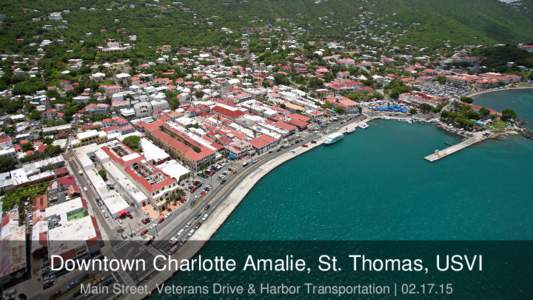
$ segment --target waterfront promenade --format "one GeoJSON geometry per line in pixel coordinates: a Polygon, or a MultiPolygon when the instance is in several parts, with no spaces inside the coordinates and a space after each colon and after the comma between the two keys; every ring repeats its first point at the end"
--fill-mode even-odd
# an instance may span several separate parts
{"type": "MultiPolygon", "coordinates": [[[[310,143],[305,147],[301,145],[274,158],[258,164],[252,167],[248,172],[244,172],[240,174],[230,183],[215,196],[222,200],[212,213],[212,217],[207,220],[194,234],[172,257],[180,259],[189,259],[193,257],[218,230],[260,179],[276,168],[286,162],[323,144],[326,138],[324,135],[316,139],[316,143],[310,143]]],[[[170,279],[175,272],[157,272],[145,282],[149,291],[153,292],[159,284],[163,283],[170,279]]],[[[354,121],[336,129],[335,132],[343,133],[347,131],[355,130],[361,124],[366,123],[368,119],[354,121]]],[[[126,297],[126,299],[141,299],[145,296],[132,294],[126,297]]]]}

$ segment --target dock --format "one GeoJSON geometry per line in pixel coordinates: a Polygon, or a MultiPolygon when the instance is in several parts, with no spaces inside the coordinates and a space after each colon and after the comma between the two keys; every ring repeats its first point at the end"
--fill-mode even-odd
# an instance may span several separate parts
{"type": "Polygon", "coordinates": [[[490,137],[485,135],[475,135],[471,137],[464,140],[459,143],[442,150],[437,150],[432,154],[425,157],[426,160],[430,162],[434,162],[446,157],[457,152],[475,144],[479,143],[490,137]]]}

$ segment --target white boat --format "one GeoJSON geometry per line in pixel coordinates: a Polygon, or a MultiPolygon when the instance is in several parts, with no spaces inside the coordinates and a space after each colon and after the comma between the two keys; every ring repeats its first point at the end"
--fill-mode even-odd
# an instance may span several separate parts
{"type": "Polygon", "coordinates": [[[364,129],[369,127],[370,126],[366,123],[361,123],[358,125],[359,128],[363,128],[364,129]]]}
{"type": "Polygon", "coordinates": [[[350,128],[346,130],[346,133],[349,133],[347,134],[355,132],[356,130],[355,126],[354,128],[350,128]]]}
{"type": "Polygon", "coordinates": [[[343,133],[331,133],[333,134],[328,135],[325,140],[324,143],[327,145],[333,144],[343,139],[344,135],[343,133]]]}

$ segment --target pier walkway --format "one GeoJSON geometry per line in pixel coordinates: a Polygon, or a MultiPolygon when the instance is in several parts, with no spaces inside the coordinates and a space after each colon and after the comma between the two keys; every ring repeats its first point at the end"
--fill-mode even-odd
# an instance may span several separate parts
{"type": "Polygon", "coordinates": [[[437,150],[432,154],[425,157],[426,160],[430,162],[434,162],[454,153],[455,153],[468,147],[483,141],[491,136],[489,135],[477,134],[473,136],[464,140],[459,143],[442,150],[437,150]]]}

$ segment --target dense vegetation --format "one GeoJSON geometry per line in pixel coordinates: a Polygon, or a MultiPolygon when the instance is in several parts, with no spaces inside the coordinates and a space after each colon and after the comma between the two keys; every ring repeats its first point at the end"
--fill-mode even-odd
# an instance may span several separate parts
{"type": "Polygon", "coordinates": [[[477,55],[483,58],[482,64],[486,66],[491,70],[503,72],[512,69],[513,66],[508,65],[511,61],[515,64],[514,66],[523,66],[531,68],[533,67],[533,54],[530,53],[515,46],[509,45],[504,46],[486,47],[482,48],[474,49],[473,54],[477,55]]]}
{"type": "Polygon", "coordinates": [[[10,210],[16,205],[20,205],[22,201],[31,201],[33,197],[43,194],[48,188],[48,182],[43,182],[45,183],[41,183],[29,186],[22,187],[12,190],[6,192],[3,199],[3,206],[2,208],[4,212],[10,210]]]}
{"type": "Polygon", "coordinates": [[[76,55],[89,59],[98,55],[93,48],[107,38],[126,40],[129,34],[138,35],[137,47],[126,55],[134,59],[150,53],[149,49],[165,43],[176,46],[235,45],[240,30],[244,28],[278,26],[291,29],[300,28],[300,36],[312,38],[342,39],[360,23],[365,22],[364,26],[377,21],[384,31],[409,31],[396,42],[426,45],[440,45],[449,39],[452,43],[471,44],[502,42],[514,43],[530,39],[533,34],[533,21],[525,9],[520,10],[495,0],[372,0],[330,0],[317,3],[313,0],[251,0],[247,1],[233,0],[194,0],[172,1],[117,0],[113,1],[95,0],[90,2],[79,0],[66,1],[50,0],[5,0],[0,3],[0,52],[36,52],[37,45],[27,47],[28,43],[48,39],[52,40],[61,39],[66,43],[53,47],[75,50],[71,52],[61,51],[62,56],[76,55]],[[47,20],[50,12],[71,10],[63,16],[66,22],[47,20]],[[371,16],[362,21],[360,15],[364,12],[371,16]],[[221,27],[227,27],[235,32],[221,31],[221,27]],[[53,29],[44,29],[43,25],[52,25],[53,29]]]}
{"type": "Polygon", "coordinates": [[[134,136],[129,136],[124,139],[123,142],[125,144],[130,148],[136,151],[141,151],[140,142],[140,137],[138,136],[132,135],[134,136]]]}

